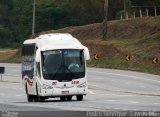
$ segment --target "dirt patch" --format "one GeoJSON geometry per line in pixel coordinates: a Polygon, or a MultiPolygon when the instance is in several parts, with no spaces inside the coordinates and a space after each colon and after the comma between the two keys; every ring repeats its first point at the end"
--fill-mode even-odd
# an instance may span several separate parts
{"type": "Polygon", "coordinates": [[[104,44],[100,42],[102,41],[96,40],[91,41],[87,40],[89,41],[82,41],[83,44],[89,48],[90,54],[93,59],[94,54],[98,54],[99,57],[105,59],[113,58],[114,59],[118,57],[125,52],[121,52],[123,51],[121,50],[116,46],[112,44],[104,44]]]}

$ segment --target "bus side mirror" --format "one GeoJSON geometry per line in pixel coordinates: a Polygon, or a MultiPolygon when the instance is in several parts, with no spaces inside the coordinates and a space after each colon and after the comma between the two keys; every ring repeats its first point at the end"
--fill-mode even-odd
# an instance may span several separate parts
{"type": "Polygon", "coordinates": [[[39,48],[36,52],[36,62],[40,62],[40,51],[39,48]]]}
{"type": "Polygon", "coordinates": [[[90,56],[88,48],[84,46],[84,48],[85,60],[89,60],[90,58],[90,56]]]}

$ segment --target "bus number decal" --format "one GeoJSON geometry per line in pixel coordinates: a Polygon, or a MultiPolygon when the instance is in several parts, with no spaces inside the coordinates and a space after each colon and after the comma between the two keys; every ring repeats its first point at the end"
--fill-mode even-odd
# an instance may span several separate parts
{"type": "Polygon", "coordinates": [[[72,81],[72,84],[79,84],[79,81],[72,81]]]}

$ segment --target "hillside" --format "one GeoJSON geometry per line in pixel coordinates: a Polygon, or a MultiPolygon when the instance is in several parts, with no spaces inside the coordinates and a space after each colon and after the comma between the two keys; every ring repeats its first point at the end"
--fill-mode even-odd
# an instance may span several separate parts
{"type": "Polygon", "coordinates": [[[42,34],[47,33],[60,33],[58,32],[66,33],[70,33],[81,41],[84,45],[88,46],[91,53],[92,59],[94,54],[98,54],[101,58],[98,60],[93,60],[88,63],[90,66],[105,67],[109,68],[126,69],[138,71],[148,72],[158,74],[160,74],[160,64],[153,64],[152,61],[153,57],[156,57],[160,59],[160,17],[152,17],[148,18],[144,18],[140,19],[140,18],[135,19],[123,20],[118,20],[112,21],[108,23],[108,37],[106,40],[102,40],[101,37],[101,30],[102,24],[100,23],[91,24],[83,26],[73,27],[69,27],[57,30],[52,30],[40,33],[42,34]],[[131,61],[126,61],[125,59],[125,55],[127,54],[131,55],[131,61]]]}
{"type": "MultiPolygon", "coordinates": [[[[52,30],[40,33],[42,34],[49,33],[70,33],[77,38],[85,45],[90,48],[89,49],[91,54],[92,59],[88,63],[89,66],[100,67],[108,68],[132,70],[145,72],[157,74],[160,74],[160,63],[156,64],[153,64],[152,61],[153,57],[156,57],[160,59],[160,17],[152,17],[148,18],[137,19],[121,20],[117,20],[109,22],[108,27],[108,38],[104,40],[101,39],[101,28],[102,24],[100,23],[91,24],[82,26],[73,27],[69,27],[57,30],[52,30]],[[126,54],[131,55],[131,60],[126,62],[125,57],[126,54]],[[99,59],[94,61],[93,57],[94,53],[99,55],[99,59]]],[[[37,36],[39,35],[38,33],[37,36]]]]}
{"type": "Polygon", "coordinates": [[[120,51],[127,52],[139,55],[143,57],[150,56],[160,56],[160,17],[150,17],[152,18],[147,18],[132,20],[121,20],[123,21],[118,20],[109,22],[108,27],[108,38],[104,41],[101,40],[101,24],[99,23],[91,24],[83,26],[73,27],[69,27],[58,30],[54,30],[43,32],[40,34],[47,33],[62,32],[66,33],[70,33],[74,36],[79,39],[83,42],[85,43],[85,42],[89,43],[92,42],[107,44],[116,46],[120,51]]]}

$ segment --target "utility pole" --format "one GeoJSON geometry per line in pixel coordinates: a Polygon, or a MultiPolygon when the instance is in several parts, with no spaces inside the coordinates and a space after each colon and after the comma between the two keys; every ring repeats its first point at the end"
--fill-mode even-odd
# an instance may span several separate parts
{"type": "Polygon", "coordinates": [[[126,0],[122,0],[124,1],[124,10],[125,20],[126,18],[126,13],[127,15],[126,6],[126,0]]]}
{"type": "Polygon", "coordinates": [[[103,26],[103,39],[106,39],[107,35],[107,29],[108,15],[108,0],[105,0],[104,7],[104,13],[103,26]]]}
{"type": "Polygon", "coordinates": [[[32,36],[34,36],[35,32],[35,0],[33,0],[33,14],[32,27],[32,36]]]}
{"type": "Polygon", "coordinates": [[[126,17],[126,0],[123,0],[124,8],[124,13],[126,17]]]}

